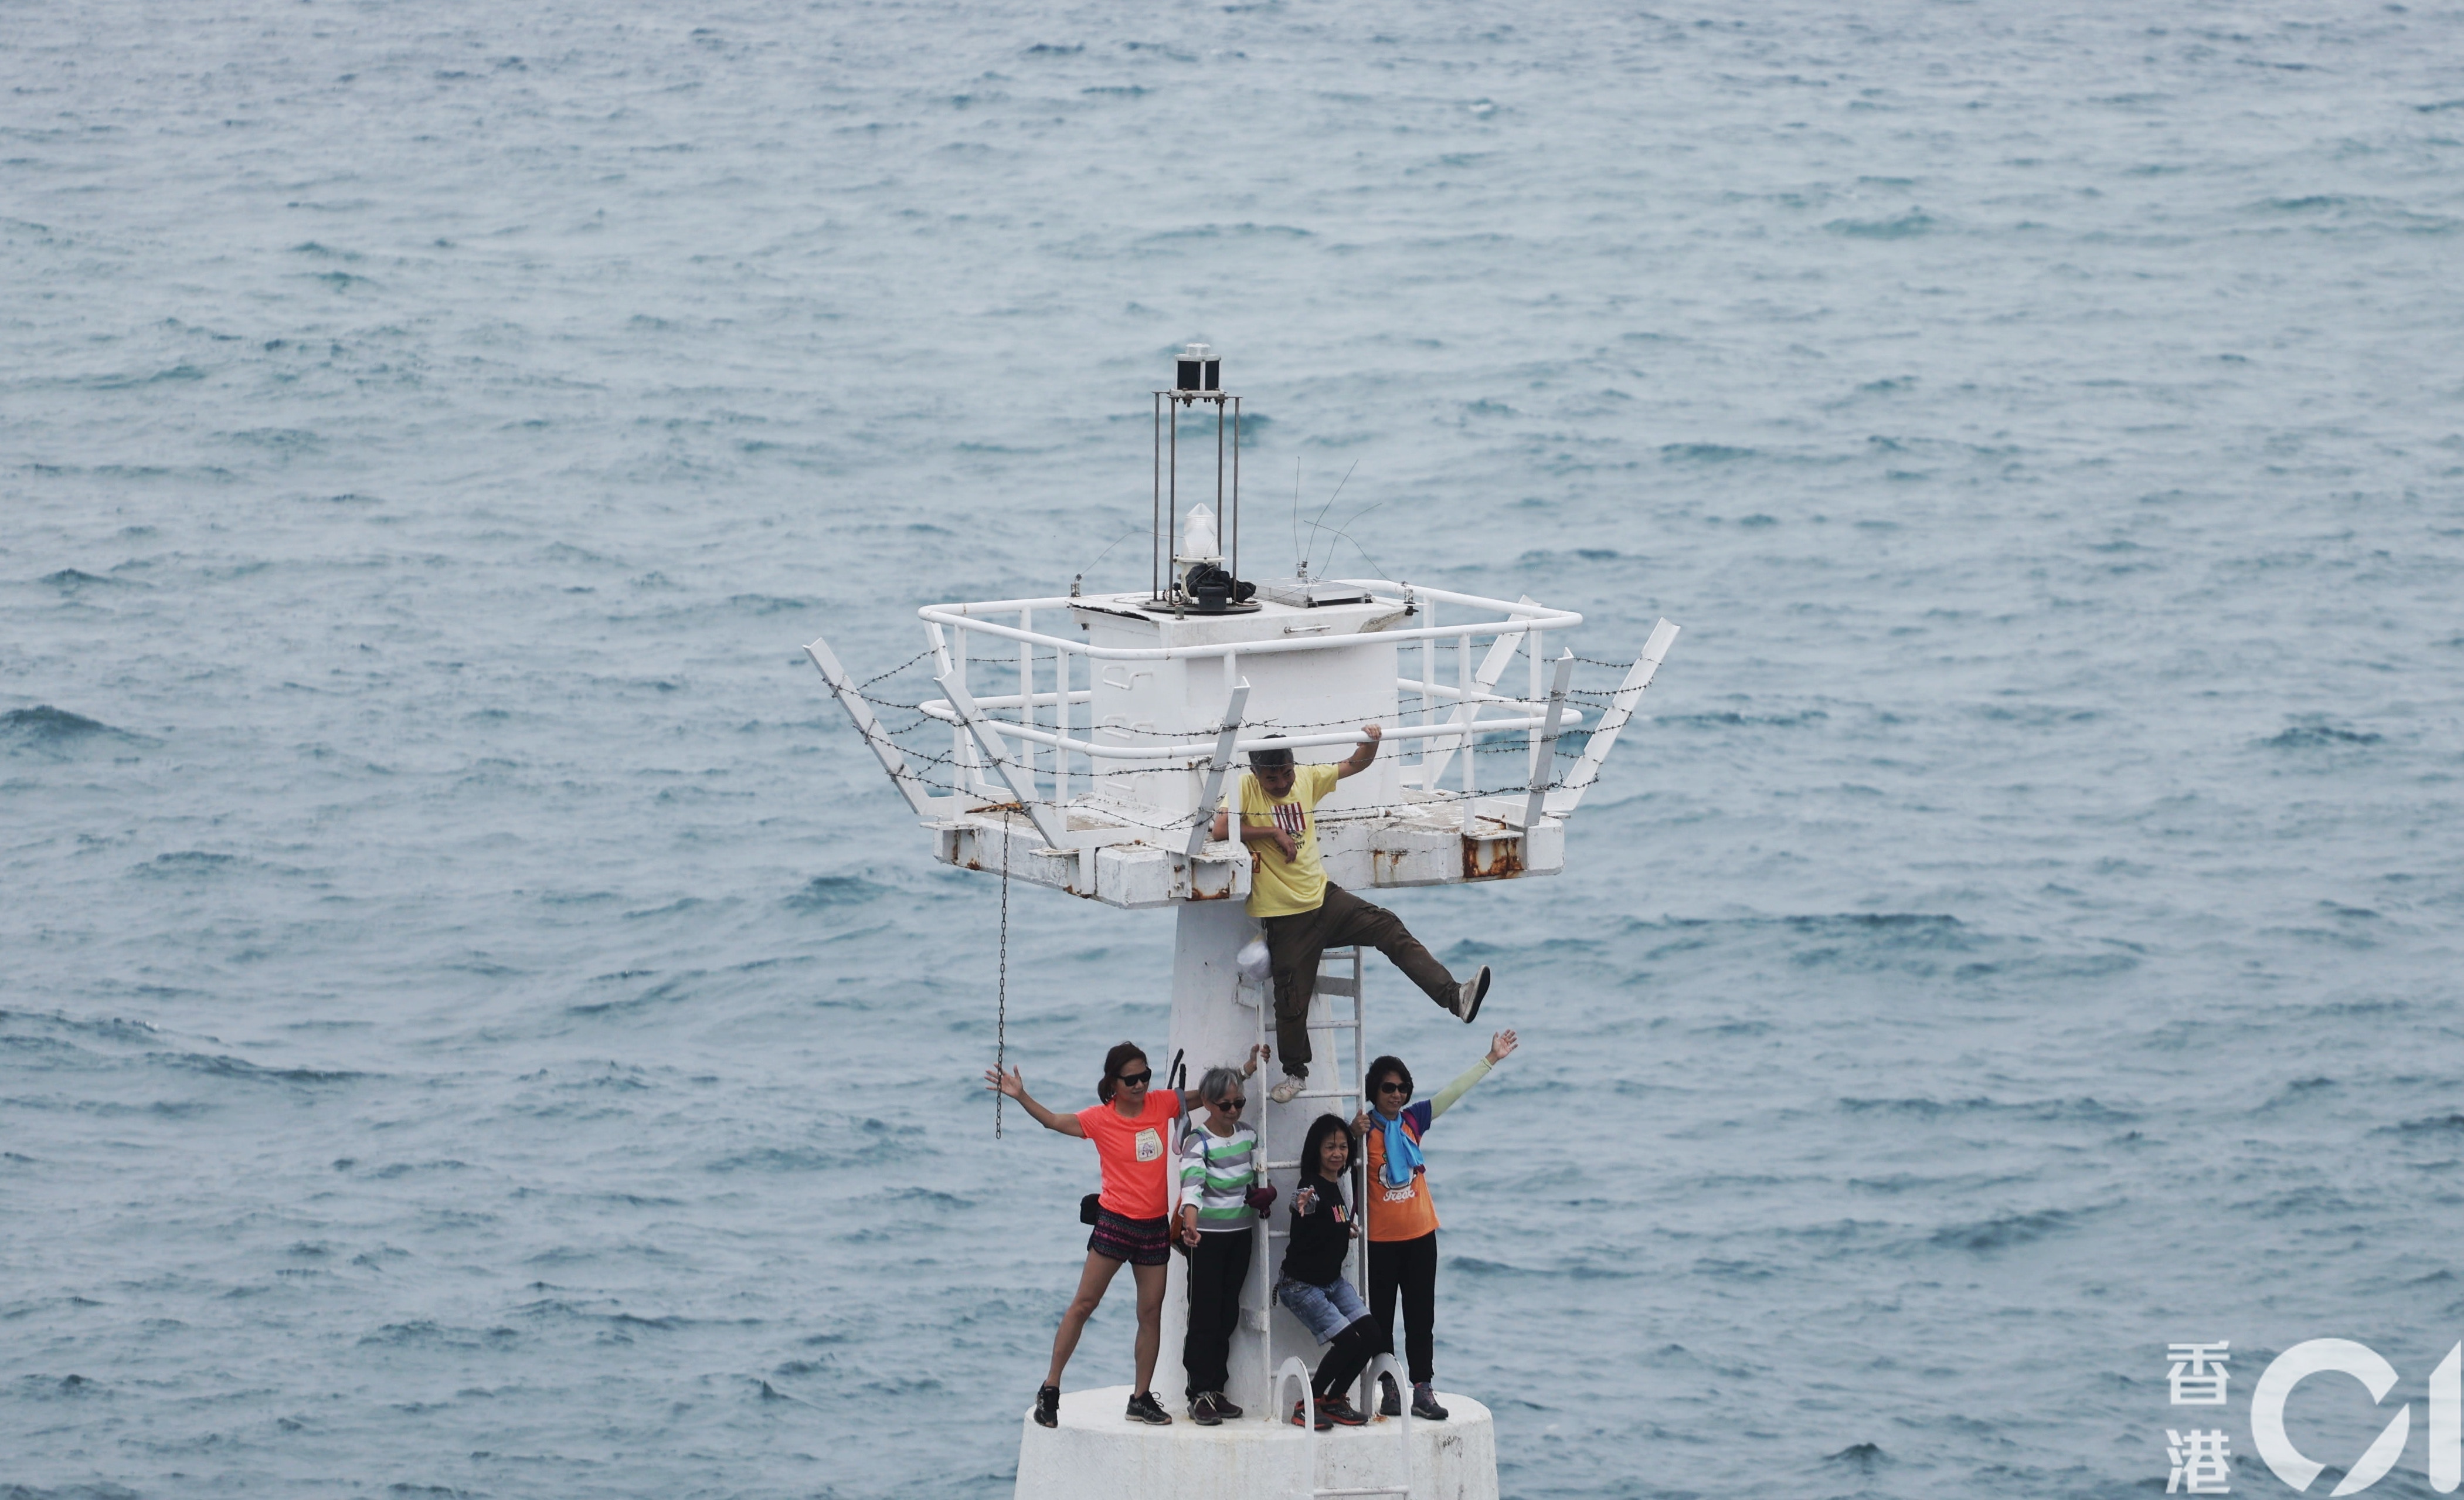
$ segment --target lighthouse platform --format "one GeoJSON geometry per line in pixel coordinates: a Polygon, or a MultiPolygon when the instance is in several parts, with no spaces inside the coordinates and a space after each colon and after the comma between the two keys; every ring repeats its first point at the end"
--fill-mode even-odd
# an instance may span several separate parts
{"type": "Polygon", "coordinates": [[[1383,1494],[1420,1500],[1497,1500],[1494,1426],[1488,1408],[1466,1397],[1443,1392],[1439,1399],[1451,1414],[1445,1423],[1387,1419],[1316,1434],[1251,1409],[1244,1419],[1207,1428],[1188,1422],[1175,1402],[1176,1422],[1164,1428],[1131,1423],[1122,1416],[1131,1387],[1120,1385],[1064,1394],[1058,1428],[1046,1429],[1023,1417],[1016,1500],[1106,1500],[1110,1497],[1171,1496],[1173,1500],[1217,1500],[1383,1494]]]}

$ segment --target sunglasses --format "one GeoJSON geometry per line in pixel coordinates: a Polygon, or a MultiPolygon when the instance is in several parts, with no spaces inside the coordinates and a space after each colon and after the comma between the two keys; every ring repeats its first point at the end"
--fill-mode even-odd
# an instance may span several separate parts
{"type": "Polygon", "coordinates": [[[1152,1069],[1133,1073],[1124,1073],[1115,1076],[1120,1084],[1131,1087],[1142,1087],[1148,1084],[1152,1078],[1152,1069]]]}
{"type": "Polygon", "coordinates": [[[1412,1091],[1411,1086],[1398,1080],[1390,1079],[1379,1082],[1375,1091],[1381,1095],[1392,1093],[1409,1096],[1412,1091]]]}
{"type": "Polygon", "coordinates": [[[1247,1101],[1244,1097],[1236,1096],[1215,1101],[1210,1105],[1214,1109],[1230,1113],[1236,1113],[1243,1109],[1247,1101]]]}

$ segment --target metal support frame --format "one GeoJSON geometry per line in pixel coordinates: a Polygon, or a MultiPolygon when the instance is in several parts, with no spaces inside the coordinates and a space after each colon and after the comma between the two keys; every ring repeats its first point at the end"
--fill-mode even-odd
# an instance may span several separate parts
{"type": "Polygon", "coordinates": [[[1187,858],[1196,860],[1210,838],[1213,810],[1230,765],[1250,688],[1245,677],[1237,682],[1227,705],[1196,813],[1196,819],[1184,852],[1187,858]]]}
{"type": "Polygon", "coordinates": [[[917,816],[931,817],[957,799],[933,797],[927,784],[914,773],[894,742],[881,730],[876,717],[825,639],[817,639],[804,648],[845,710],[848,713],[869,746],[917,816]]]}
{"type": "Polygon", "coordinates": [[[1203,402],[1214,404],[1217,418],[1216,511],[1219,542],[1227,571],[1239,578],[1238,526],[1240,452],[1243,397],[1220,390],[1155,390],[1155,456],[1150,602],[1157,606],[1191,602],[1182,595],[1178,574],[1177,418],[1180,408],[1203,402]],[[1230,436],[1230,486],[1227,498],[1225,468],[1227,420],[1230,436]]]}
{"type": "Polygon", "coordinates": [[[968,694],[959,673],[955,671],[937,679],[960,718],[1049,847],[1067,848],[1066,825],[1053,805],[1036,799],[1031,784],[1023,783],[1000,737],[968,694]]]}
{"type": "Polygon", "coordinates": [[[1570,817],[1598,775],[1606,759],[1648,687],[1681,629],[1676,624],[1661,618],[1590,738],[1586,750],[1561,786],[1547,798],[1547,811],[1561,818],[1570,817]]]}
{"type": "Polygon", "coordinates": [[[1538,824],[1553,768],[1554,751],[1574,660],[1569,649],[1557,659],[1543,723],[1535,742],[1528,796],[1521,826],[1528,831],[1538,824]]]}

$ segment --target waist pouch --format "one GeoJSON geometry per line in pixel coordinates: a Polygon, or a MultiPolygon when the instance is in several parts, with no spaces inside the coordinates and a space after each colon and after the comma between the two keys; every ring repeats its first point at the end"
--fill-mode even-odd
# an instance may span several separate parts
{"type": "Polygon", "coordinates": [[[1091,1193],[1082,1198],[1079,1217],[1082,1224],[1094,1226],[1098,1222],[1100,1211],[1100,1193],[1091,1193]]]}

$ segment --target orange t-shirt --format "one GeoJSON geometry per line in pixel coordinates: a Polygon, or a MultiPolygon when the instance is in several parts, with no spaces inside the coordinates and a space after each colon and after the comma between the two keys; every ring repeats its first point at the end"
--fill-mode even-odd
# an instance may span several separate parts
{"type": "Polygon", "coordinates": [[[1102,1174],[1101,1207],[1129,1220],[1163,1220],[1171,1210],[1172,1156],[1168,1139],[1170,1121],[1180,1113],[1180,1094],[1170,1088],[1152,1088],[1136,1119],[1126,1119],[1108,1102],[1077,1113],[1076,1117],[1098,1151],[1102,1174]]]}
{"type": "MultiPolygon", "coordinates": [[[[1387,1185],[1384,1175],[1386,1156],[1384,1131],[1373,1114],[1371,1129],[1367,1132],[1367,1207],[1368,1238],[1375,1243],[1416,1239],[1434,1232],[1441,1226],[1429,1191],[1424,1169],[1414,1171],[1408,1183],[1398,1188],[1387,1185]]],[[[1431,1106],[1425,1101],[1416,1101],[1402,1111],[1402,1124],[1416,1142],[1432,1121],[1431,1106]]]]}

